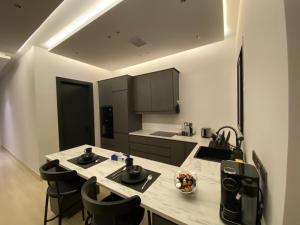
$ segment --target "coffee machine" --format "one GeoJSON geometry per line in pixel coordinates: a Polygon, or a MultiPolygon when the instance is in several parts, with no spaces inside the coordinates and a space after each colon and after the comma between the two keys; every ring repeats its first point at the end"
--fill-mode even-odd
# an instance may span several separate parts
{"type": "Polygon", "coordinates": [[[226,224],[233,225],[260,225],[261,215],[260,191],[259,188],[259,176],[257,171],[254,166],[249,164],[227,160],[221,162],[221,193],[220,216],[221,220],[226,224]]]}

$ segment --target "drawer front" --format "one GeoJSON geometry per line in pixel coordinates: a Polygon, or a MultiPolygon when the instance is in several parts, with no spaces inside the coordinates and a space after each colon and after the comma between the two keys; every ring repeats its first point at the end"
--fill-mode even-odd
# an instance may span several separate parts
{"type": "Polygon", "coordinates": [[[163,148],[155,146],[148,145],[136,143],[130,143],[130,149],[135,150],[139,150],[137,151],[144,152],[149,154],[153,154],[166,157],[170,157],[171,153],[170,155],[171,150],[168,148],[163,148]]]}
{"type": "Polygon", "coordinates": [[[132,135],[130,135],[129,140],[134,143],[139,143],[149,145],[162,147],[166,148],[170,148],[171,146],[171,141],[169,140],[157,138],[147,137],[132,135]]]}
{"type": "Polygon", "coordinates": [[[130,151],[131,155],[140,157],[156,161],[168,164],[170,164],[170,158],[166,157],[153,154],[151,154],[144,152],[132,149],[130,149],[130,151]]]}

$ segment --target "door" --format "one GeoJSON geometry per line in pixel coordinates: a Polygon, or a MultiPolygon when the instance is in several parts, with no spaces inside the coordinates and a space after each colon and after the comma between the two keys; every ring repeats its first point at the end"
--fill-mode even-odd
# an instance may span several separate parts
{"type": "Polygon", "coordinates": [[[93,145],[95,144],[94,127],[94,117],[93,94],[93,85],[92,83],[80,81],[57,77],[56,79],[57,85],[57,96],[58,118],[59,135],[59,139],[60,151],[64,150],[85,144],[93,145]]]}

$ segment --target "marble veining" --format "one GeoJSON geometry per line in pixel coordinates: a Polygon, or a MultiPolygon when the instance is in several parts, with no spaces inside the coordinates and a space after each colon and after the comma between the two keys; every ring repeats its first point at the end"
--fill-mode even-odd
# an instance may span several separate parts
{"type": "Polygon", "coordinates": [[[95,175],[99,184],[124,197],[129,197],[135,195],[139,195],[142,200],[142,206],[163,217],[178,224],[195,225],[216,225],[223,224],[219,217],[220,191],[220,171],[219,173],[220,164],[218,163],[195,159],[194,155],[200,145],[206,144],[206,140],[199,139],[197,145],[181,167],[174,166],[142,158],[133,156],[135,165],[140,165],[147,169],[159,172],[161,175],[149,188],[146,192],[141,193],[110,180],[105,177],[123,166],[125,162],[107,160],[87,169],[84,169],[66,160],[79,156],[83,153],[85,148],[89,147],[93,147],[93,152],[102,156],[110,158],[112,151],[96,147],[85,145],[46,156],[48,160],[59,159],[61,166],[71,170],[76,170],[79,175],[87,179],[95,175]],[[183,169],[189,169],[196,173],[198,178],[197,185],[197,189],[195,193],[191,195],[182,195],[174,186],[174,180],[175,172],[183,169]]]}

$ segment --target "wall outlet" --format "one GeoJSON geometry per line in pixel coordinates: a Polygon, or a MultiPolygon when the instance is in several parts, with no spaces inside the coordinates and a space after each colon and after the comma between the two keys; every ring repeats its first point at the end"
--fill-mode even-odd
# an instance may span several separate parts
{"type": "Polygon", "coordinates": [[[252,159],[261,177],[263,183],[266,188],[267,185],[267,172],[261,161],[258,157],[255,151],[253,149],[252,155],[252,159]]]}

